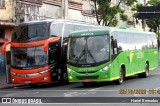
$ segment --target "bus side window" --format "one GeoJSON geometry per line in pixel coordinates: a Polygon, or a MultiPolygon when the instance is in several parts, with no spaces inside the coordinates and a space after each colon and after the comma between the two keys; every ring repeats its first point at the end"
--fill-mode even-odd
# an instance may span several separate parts
{"type": "Polygon", "coordinates": [[[55,23],[57,24],[53,23],[55,24],[51,24],[50,33],[51,37],[58,36],[62,36],[62,31],[63,23],[55,23]]]}
{"type": "Polygon", "coordinates": [[[152,39],[150,34],[148,34],[147,37],[148,49],[152,49],[152,39]]]}
{"type": "Polygon", "coordinates": [[[153,48],[157,48],[157,40],[155,35],[152,35],[152,38],[153,48]]]}
{"type": "Polygon", "coordinates": [[[118,38],[119,42],[118,46],[119,45],[118,47],[119,51],[128,50],[128,47],[127,42],[128,44],[127,39],[127,35],[128,37],[127,33],[121,32],[117,33],[119,34],[118,38]]]}
{"type": "Polygon", "coordinates": [[[147,45],[145,37],[147,37],[145,35],[141,34],[139,34],[139,36],[141,43],[141,49],[144,50],[146,49],[146,45],[147,45]]]}
{"type": "Polygon", "coordinates": [[[75,27],[75,25],[70,23],[66,23],[65,25],[64,32],[64,37],[68,37],[70,33],[73,33],[71,32],[75,31],[74,25],[75,27]]]}
{"type": "Polygon", "coordinates": [[[135,42],[134,35],[132,33],[128,33],[126,34],[127,36],[128,48],[128,50],[135,50],[136,46],[135,48],[135,42]]]}
{"type": "Polygon", "coordinates": [[[137,34],[133,34],[135,43],[135,48],[136,50],[140,50],[140,44],[139,39],[137,34]]]}

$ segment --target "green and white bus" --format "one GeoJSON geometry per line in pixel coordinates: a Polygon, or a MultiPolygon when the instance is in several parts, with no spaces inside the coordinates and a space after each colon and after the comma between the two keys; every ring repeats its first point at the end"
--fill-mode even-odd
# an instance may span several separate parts
{"type": "Polygon", "coordinates": [[[128,29],[108,28],[104,29],[84,30],[82,31],[70,33],[68,44],[67,59],[67,70],[69,81],[70,82],[83,82],[84,86],[90,82],[114,81],[118,84],[124,83],[123,82],[124,78],[130,76],[134,75],[138,75],[138,77],[144,77],[144,78],[148,77],[149,73],[149,71],[154,69],[158,67],[158,52],[156,34],[151,32],[146,32],[128,29]]]}

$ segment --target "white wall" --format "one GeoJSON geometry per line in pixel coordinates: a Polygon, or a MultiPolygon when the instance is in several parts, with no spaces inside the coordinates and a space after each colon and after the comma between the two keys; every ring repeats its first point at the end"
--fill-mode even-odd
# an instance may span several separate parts
{"type": "Polygon", "coordinates": [[[39,11],[39,15],[47,18],[47,17],[50,18],[61,18],[61,8],[58,6],[56,6],[48,4],[43,3],[42,7],[40,7],[39,11]]]}

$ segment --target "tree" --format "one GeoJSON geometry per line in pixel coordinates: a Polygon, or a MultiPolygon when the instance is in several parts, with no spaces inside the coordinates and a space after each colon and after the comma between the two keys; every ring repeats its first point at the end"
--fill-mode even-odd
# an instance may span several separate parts
{"type": "MultiPolygon", "coordinates": [[[[152,19],[146,19],[146,23],[148,27],[149,27],[151,32],[155,32],[158,36],[158,41],[159,43],[160,33],[160,19],[154,19],[156,18],[152,19]]],[[[160,6],[160,0],[149,0],[147,3],[147,5],[154,6],[160,6]]],[[[135,8],[133,8],[133,11],[138,11],[138,7],[142,7],[144,5],[142,4],[137,4],[135,8]]],[[[134,16],[136,20],[137,22],[137,17],[138,13],[134,13],[136,14],[134,16]]],[[[145,21],[142,21],[142,25],[143,23],[145,21]]]]}
{"type": "Polygon", "coordinates": [[[118,4],[114,6],[111,6],[111,0],[90,0],[94,2],[95,11],[97,22],[99,25],[102,21],[103,19],[103,25],[108,26],[116,26],[118,24],[118,20],[116,16],[119,12],[120,16],[120,17],[123,21],[127,21],[128,20],[128,16],[123,12],[125,12],[120,6],[122,3],[128,6],[132,6],[137,0],[119,0],[118,4]]]}
{"type": "MultiPolygon", "coordinates": [[[[158,36],[158,41],[159,43],[160,31],[160,18],[158,19],[147,19],[146,23],[150,29],[150,31],[151,31],[155,32],[158,36]]],[[[152,6],[160,6],[160,0],[152,0],[148,1],[148,4],[152,6]]]]}

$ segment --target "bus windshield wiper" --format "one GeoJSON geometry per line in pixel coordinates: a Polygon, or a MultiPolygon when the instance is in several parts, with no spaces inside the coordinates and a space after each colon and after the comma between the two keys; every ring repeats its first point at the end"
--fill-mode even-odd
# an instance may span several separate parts
{"type": "Polygon", "coordinates": [[[76,65],[85,53],[85,50],[83,50],[77,60],[76,63],[76,65]]]}
{"type": "Polygon", "coordinates": [[[95,63],[97,63],[90,51],[90,50],[87,49],[88,53],[91,57],[95,63]]]}

